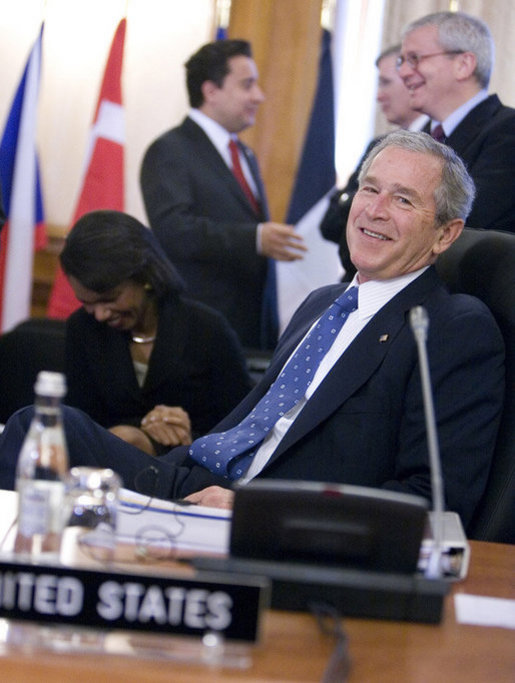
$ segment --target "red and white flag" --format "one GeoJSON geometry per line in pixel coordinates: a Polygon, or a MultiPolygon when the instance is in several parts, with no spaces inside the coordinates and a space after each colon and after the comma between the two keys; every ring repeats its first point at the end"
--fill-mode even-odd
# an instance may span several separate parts
{"type": "Polygon", "coordinates": [[[46,246],[46,231],[43,218],[43,210],[36,145],[37,111],[41,66],[43,25],[31,51],[9,113],[0,145],[0,178],[5,212],[7,219],[0,236],[0,331],[5,332],[30,316],[34,250],[46,246]]]}
{"type": "MultiPolygon", "coordinates": [[[[126,22],[125,18],[120,21],[112,42],[90,135],[84,168],[85,172],[83,184],[73,220],[72,225],[84,214],[95,210],[108,209],[124,211],[124,161],[125,119],[122,101],[121,79],[126,22]]],[[[49,302],[48,315],[54,318],[66,318],[80,306],[63,272],[59,266],[49,302]]]]}

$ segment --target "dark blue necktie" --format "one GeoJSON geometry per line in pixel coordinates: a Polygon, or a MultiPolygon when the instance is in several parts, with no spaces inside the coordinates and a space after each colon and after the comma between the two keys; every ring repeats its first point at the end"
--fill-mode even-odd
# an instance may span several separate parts
{"type": "Polygon", "coordinates": [[[256,450],[277,421],[299,402],[304,396],[322,360],[332,345],[349,314],[357,309],[358,287],[352,287],[335,300],[310,331],[269,389],[248,416],[233,428],[224,432],[209,434],[194,441],[189,450],[190,457],[214,473],[232,479],[240,478],[246,471],[256,450]]]}

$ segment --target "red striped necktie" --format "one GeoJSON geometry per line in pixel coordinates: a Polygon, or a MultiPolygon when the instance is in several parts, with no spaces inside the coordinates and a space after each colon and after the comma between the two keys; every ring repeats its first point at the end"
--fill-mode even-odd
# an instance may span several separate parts
{"type": "Polygon", "coordinates": [[[237,141],[231,138],[229,145],[233,173],[250,203],[255,213],[258,215],[260,214],[260,206],[246,179],[241,166],[239,154],[239,147],[237,141]]]}

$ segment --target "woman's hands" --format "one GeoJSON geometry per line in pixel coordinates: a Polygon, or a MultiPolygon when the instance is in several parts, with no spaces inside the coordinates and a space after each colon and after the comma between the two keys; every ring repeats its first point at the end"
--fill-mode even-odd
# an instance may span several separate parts
{"type": "Polygon", "coordinates": [[[142,419],[141,424],[142,431],[159,443],[172,447],[182,445],[190,445],[192,441],[191,424],[188,413],[180,407],[173,407],[162,405],[157,405],[142,419]]]}

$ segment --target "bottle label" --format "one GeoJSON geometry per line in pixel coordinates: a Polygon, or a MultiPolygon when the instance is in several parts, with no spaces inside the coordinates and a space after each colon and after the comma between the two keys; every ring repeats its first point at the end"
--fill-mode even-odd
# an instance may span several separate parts
{"type": "Polygon", "coordinates": [[[39,534],[44,534],[61,531],[62,506],[64,493],[64,486],[62,482],[41,481],[24,483],[20,491],[18,529],[23,536],[29,537],[39,534]]]}

